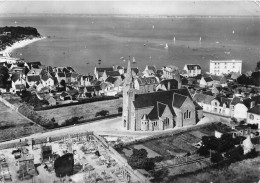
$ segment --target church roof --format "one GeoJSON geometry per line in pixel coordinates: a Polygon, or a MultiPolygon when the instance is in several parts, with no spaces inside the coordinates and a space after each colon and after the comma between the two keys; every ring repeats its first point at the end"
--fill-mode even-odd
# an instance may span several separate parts
{"type": "Polygon", "coordinates": [[[258,104],[256,105],[252,108],[247,111],[250,113],[251,113],[255,114],[260,115],[260,104],[258,104]]]}
{"type": "Polygon", "coordinates": [[[175,113],[173,107],[180,108],[187,97],[191,98],[192,99],[188,90],[189,89],[183,88],[185,89],[178,89],[166,91],[155,92],[151,93],[137,94],[135,96],[135,101],[133,101],[133,103],[136,109],[140,108],[153,107],[152,111],[148,114],[149,119],[157,119],[159,115],[162,115],[167,105],[172,113],[175,117],[175,113]]]}

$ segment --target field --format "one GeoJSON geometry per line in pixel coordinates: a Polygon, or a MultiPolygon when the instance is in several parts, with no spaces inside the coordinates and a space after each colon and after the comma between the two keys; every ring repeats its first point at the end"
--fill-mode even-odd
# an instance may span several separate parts
{"type": "Polygon", "coordinates": [[[10,139],[19,138],[19,137],[43,131],[43,129],[37,125],[29,121],[25,118],[4,105],[4,104],[0,102],[0,113],[1,117],[0,122],[0,141],[2,140],[6,140],[10,139]]]}
{"type": "Polygon", "coordinates": [[[163,182],[166,182],[186,183],[203,182],[209,182],[220,183],[224,182],[227,183],[231,183],[258,182],[260,179],[260,157],[257,157],[257,158],[245,160],[231,164],[230,166],[223,169],[210,169],[212,170],[207,169],[203,172],[197,173],[190,175],[185,175],[185,177],[181,177],[174,179],[169,179],[163,182]]]}
{"type": "Polygon", "coordinates": [[[113,100],[103,101],[96,102],[73,106],[63,107],[47,110],[37,112],[42,116],[46,116],[50,119],[54,118],[55,120],[58,124],[62,124],[66,119],[70,119],[72,117],[79,117],[83,116],[83,120],[95,118],[96,111],[97,112],[98,112],[102,110],[108,110],[110,115],[111,114],[117,114],[118,112],[118,107],[122,107],[122,99],[117,99],[113,100]]]}

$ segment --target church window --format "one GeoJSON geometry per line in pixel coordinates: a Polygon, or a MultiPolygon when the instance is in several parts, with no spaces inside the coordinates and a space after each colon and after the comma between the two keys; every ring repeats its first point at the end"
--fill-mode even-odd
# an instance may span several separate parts
{"type": "Polygon", "coordinates": [[[252,120],[254,120],[254,115],[250,114],[249,118],[252,120]]]}

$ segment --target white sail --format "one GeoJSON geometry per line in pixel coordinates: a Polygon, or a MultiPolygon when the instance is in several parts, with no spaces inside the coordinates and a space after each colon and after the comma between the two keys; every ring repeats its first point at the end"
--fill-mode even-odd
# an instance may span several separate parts
{"type": "Polygon", "coordinates": [[[232,33],[235,34],[235,33],[234,29],[232,33]]]}
{"type": "Polygon", "coordinates": [[[136,61],[134,57],[133,58],[133,63],[137,62],[136,61]]]}
{"type": "Polygon", "coordinates": [[[168,49],[168,44],[166,42],[165,49],[168,49]]]}
{"type": "Polygon", "coordinates": [[[152,28],[154,29],[155,27],[153,24],[152,28]]]}
{"type": "Polygon", "coordinates": [[[202,39],[200,36],[200,43],[202,39]]]}

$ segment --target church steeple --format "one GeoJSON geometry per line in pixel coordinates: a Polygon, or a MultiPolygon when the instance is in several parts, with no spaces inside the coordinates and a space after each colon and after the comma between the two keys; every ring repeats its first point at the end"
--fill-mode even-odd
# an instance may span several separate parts
{"type": "Polygon", "coordinates": [[[129,59],[128,64],[127,71],[124,83],[124,87],[129,86],[131,85],[133,77],[132,74],[131,66],[130,61],[129,59]]]}

